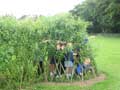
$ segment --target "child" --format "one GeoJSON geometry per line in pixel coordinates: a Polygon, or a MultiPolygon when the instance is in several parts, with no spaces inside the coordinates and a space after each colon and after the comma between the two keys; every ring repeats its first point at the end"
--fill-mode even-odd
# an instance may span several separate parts
{"type": "Polygon", "coordinates": [[[84,62],[82,63],[84,64],[77,64],[76,71],[77,75],[81,76],[83,81],[83,72],[85,72],[85,75],[88,70],[92,70],[93,74],[94,73],[94,69],[92,68],[90,58],[85,58],[84,62]]]}
{"type": "Polygon", "coordinates": [[[91,71],[95,78],[96,76],[95,71],[93,65],[92,67],[90,58],[85,58],[84,66],[83,67],[86,73],[89,69],[91,71]]]}
{"type": "Polygon", "coordinates": [[[72,44],[70,43],[68,43],[68,48],[70,49],[65,55],[65,60],[64,64],[65,62],[66,71],[66,75],[68,79],[72,76],[73,65],[74,63],[73,52],[71,48],[72,46],[72,44]]]}
{"type": "Polygon", "coordinates": [[[80,76],[83,81],[83,65],[81,64],[77,64],[77,66],[75,70],[76,74],[80,76]]]}
{"type": "Polygon", "coordinates": [[[85,70],[89,70],[91,67],[91,63],[90,58],[85,58],[85,59],[83,63],[83,67],[85,70]]]}
{"type": "Polygon", "coordinates": [[[55,62],[56,64],[55,58],[56,57],[52,56],[50,58],[50,76],[53,77],[55,73],[55,62]]]}

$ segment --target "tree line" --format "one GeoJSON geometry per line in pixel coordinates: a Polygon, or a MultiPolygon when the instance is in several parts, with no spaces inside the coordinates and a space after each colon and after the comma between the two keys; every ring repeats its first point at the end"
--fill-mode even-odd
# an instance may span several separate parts
{"type": "Polygon", "coordinates": [[[80,17],[85,20],[88,21],[92,22],[90,23],[92,24],[88,27],[87,31],[88,29],[88,32],[97,33],[120,33],[120,0],[85,0],[83,3],[76,6],[75,7],[74,9],[70,11],[75,18],[78,19],[76,18],[80,17]]]}

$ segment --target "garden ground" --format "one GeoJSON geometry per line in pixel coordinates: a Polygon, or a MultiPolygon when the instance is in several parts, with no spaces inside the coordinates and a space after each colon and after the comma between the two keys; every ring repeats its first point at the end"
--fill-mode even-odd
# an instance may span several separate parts
{"type": "Polygon", "coordinates": [[[120,90],[120,67],[119,69],[120,65],[120,35],[118,34],[116,35],[96,35],[96,37],[91,39],[90,42],[92,42],[93,46],[96,50],[96,55],[97,55],[95,59],[96,59],[97,67],[99,71],[99,72],[103,72],[107,76],[106,80],[103,81],[90,86],[81,86],[83,87],[76,85],[77,86],[73,85],[74,86],[66,85],[49,85],[37,84],[33,85],[28,88],[24,89],[27,90],[120,90]]]}

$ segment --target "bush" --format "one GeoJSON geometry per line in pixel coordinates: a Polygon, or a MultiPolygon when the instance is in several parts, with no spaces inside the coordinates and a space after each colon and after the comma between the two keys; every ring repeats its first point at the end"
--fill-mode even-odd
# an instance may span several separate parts
{"type": "Polygon", "coordinates": [[[66,15],[58,15],[51,17],[43,17],[45,16],[38,17],[35,21],[34,18],[27,18],[19,20],[13,17],[9,16],[4,17],[0,17],[0,76],[3,76],[4,82],[0,82],[1,83],[0,85],[3,89],[5,87],[8,89],[12,89],[10,88],[17,89],[21,89],[25,81],[26,82],[33,82],[36,80],[38,64],[41,57],[42,57],[44,64],[44,71],[45,69],[44,76],[43,74],[45,80],[48,80],[49,72],[49,62],[48,58],[56,53],[56,45],[57,41],[61,41],[70,42],[74,43],[74,49],[78,47],[80,48],[81,57],[82,61],[84,57],[88,57],[93,58],[92,51],[89,44],[87,40],[87,36],[86,29],[89,23],[85,22],[80,19],[76,20],[69,14],[64,14],[66,15]]]}

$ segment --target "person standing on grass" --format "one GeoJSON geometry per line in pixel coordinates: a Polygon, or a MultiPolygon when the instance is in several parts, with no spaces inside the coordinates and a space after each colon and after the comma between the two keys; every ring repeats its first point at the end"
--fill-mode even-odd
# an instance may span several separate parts
{"type": "Polygon", "coordinates": [[[73,67],[74,61],[72,47],[72,43],[68,43],[67,45],[68,49],[69,49],[65,55],[65,64],[64,62],[66,69],[66,77],[69,79],[72,75],[73,67]]]}
{"type": "Polygon", "coordinates": [[[65,73],[65,67],[64,62],[65,60],[63,51],[66,45],[66,43],[65,42],[61,42],[57,44],[57,50],[60,54],[61,52],[61,60],[59,61],[57,61],[57,65],[58,63],[57,68],[57,77],[61,77],[61,75],[65,73]]]}
{"type": "MultiPolygon", "coordinates": [[[[54,77],[55,74],[58,74],[58,75],[62,73],[62,66],[61,65],[62,64],[62,59],[60,63],[58,62],[58,59],[55,54],[50,57],[50,75],[51,77],[54,77]],[[58,74],[59,71],[59,74],[58,74]],[[61,63],[61,64],[60,64],[61,63]],[[57,64],[58,64],[58,65],[57,64]],[[55,71],[56,70],[56,71],[55,71]]],[[[64,49],[63,44],[61,42],[58,42],[56,46],[56,52],[62,52],[63,49],[64,49]]]]}

